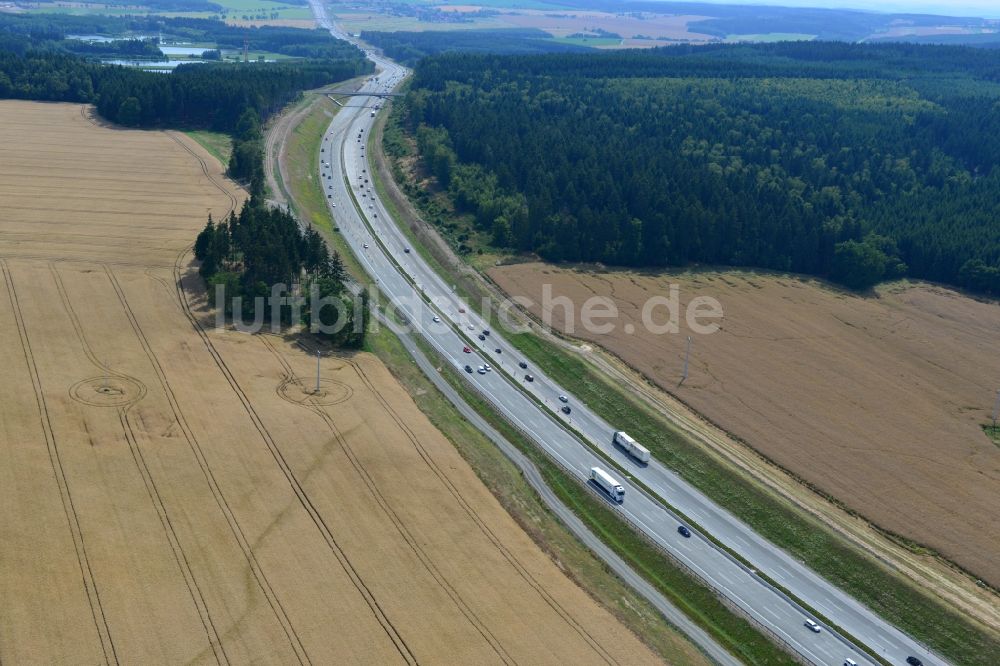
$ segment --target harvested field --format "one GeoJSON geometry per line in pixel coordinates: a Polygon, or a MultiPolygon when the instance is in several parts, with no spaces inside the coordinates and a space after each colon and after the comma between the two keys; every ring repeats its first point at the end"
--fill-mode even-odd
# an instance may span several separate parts
{"type": "Polygon", "coordinates": [[[0,347],[7,352],[0,398],[0,592],[5,612],[0,628],[0,663],[339,663],[654,662],[654,657],[631,633],[571,582],[508,516],[450,444],[434,429],[384,367],[368,354],[324,358],[322,392],[307,391],[316,362],[290,339],[214,328],[186,249],[209,211],[221,218],[242,196],[198,146],[180,135],[99,127],[81,106],[2,102],[0,108],[0,347]]]}
{"type": "MultiPolygon", "coordinates": [[[[810,279],[739,272],[663,274],[560,269],[540,264],[522,264],[491,269],[490,276],[508,293],[529,297],[536,305],[528,309],[540,317],[543,284],[550,284],[553,296],[568,295],[577,305],[576,337],[598,344],[772,460],[880,526],[933,549],[995,585],[1000,584],[1000,522],[996,509],[1000,490],[1000,449],[984,433],[980,425],[989,419],[1000,373],[1000,360],[994,352],[1000,342],[1000,307],[930,285],[892,285],[879,289],[878,298],[861,297],[829,289],[810,279]],[[694,337],[690,378],[678,387],[687,332],[681,312],[681,335],[655,335],[641,326],[641,305],[653,294],[666,295],[670,284],[679,284],[682,308],[695,296],[711,296],[721,301],[725,314],[719,333],[694,337]],[[588,334],[579,325],[579,307],[593,294],[612,297],[622,316],[610,335],[588,334]],[[636,332],[626,335],[625,323],[633,323],[636,332]]],[[[553,309],[553,327],[565,326],[562,308],[553,309]]]]}

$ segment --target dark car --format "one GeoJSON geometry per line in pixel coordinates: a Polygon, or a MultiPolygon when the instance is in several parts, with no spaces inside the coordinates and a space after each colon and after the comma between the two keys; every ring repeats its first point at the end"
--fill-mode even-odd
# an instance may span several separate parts
{"type": "Polygon", "coordinates": [[[522,369],[526,369],[527,367],[527,363],[523,361],[521,362],[519,362],[519,367],[522,369]]]}
{"type": "Polygon", "coordinates": [[[482,332],[484,336],[488,336],[490,335],[490,331],[487,329],[486,329],[482,332]]]}
{"type": "Polygon", "coordinates": [[[906,660],[907,664],[911,666],[922,666],[922,661],[918,658],[914,656],[908,656],[906,660]]]}
{"type": "Polygon", "coordinates": [[[571,413],[571,409],[568,405],[564,405],[561,409],[562,412],[567,415],[571,413]]]}
{"type": "Polygon", "coordinates": [[[528,374],[527,373],[524,377],[525,381],[529,382],[533,382],[534,381],[534,377],[532,375],[528,374]]]}
{"type": "Polygon", "coordinates": [[[486,339],[484,335],[481,334],[477,336],[480,341],[485,341],[485,339],[486,339]]]}
{"type": "Polygon", "coordinates": [[[680,525],[677,529],[678,533],[682,535],[682,536],[686,538],[690,538],[691,534],[690,530],[684,525],[680,525]]]}
{"type": "Polygon", "coordinates": [[[502,350],[500,348],[496,348],[495,351],[495,353],[500,354],[502,353],[502,350]]]}
{"type": "Polygon", "coordinates": [[[472,367],[469,365],[465,365],[465,368],[464,368],[466,372],[471,374],[473,371],[472,367]]]}

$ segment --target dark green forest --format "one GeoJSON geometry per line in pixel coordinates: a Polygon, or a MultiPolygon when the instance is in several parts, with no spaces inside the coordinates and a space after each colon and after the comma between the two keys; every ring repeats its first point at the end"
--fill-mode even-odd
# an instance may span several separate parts
{"type": "Polygon", "coordinates": [[[425,56],[448,52],[507,54],[533,54],[567,52],[594,52],[592,48],[571,44],[561,44],[553,40],[551,34],[538,29],[519,29],[428,31],[411,32],[403,31],[388,32],[374,31],[363,31],[361,35],[363,40],[382,49],[386,55],[401,63],[411,66],[425,56]]]}
{"type": "Polygon", "coordinates": [[[758,267],[826,276],[858,290],[900,275],[951,283],[987,293],[1000,294],[1000,61],[988,50],[960,47],[826,43],[788,43],[763,45],[717,45],[578,55],[507,56],[441,54],[420,61],[403,111],[425,164],[461,210],[469,212],[498,246],[540,254],[544,259],[655,267],[706,264],[758,267]]]}
{"type": "Polygon", "coordinates": [[[337,346],[358,348],[362,346],[367,325],[368,307],[364,296],[355,297],[345,286],[346,273],[339,255],[330,253],[322,237],[311,227],[303,231],[290,213],[261,204],[257,198],[251,198],[238,214],[232,212],[226,220],[216,224],[211,217],[195,241],[194,254],[201,261],[200,272],[207,282],[209,302],[215,307],[221,307],[227,315],[273,322],[275,313],[282,324],[324,325],[332,330],[321,333],[337,346]],[[288,286],[279,296],[285,300],[277,305],[270,300],[273,284],[288,286]],[[240,299],[238,312],[234,310],[234,298],[240,299]],[[223,292],[223,302],[218,303],[217,290],[223,292]]]}

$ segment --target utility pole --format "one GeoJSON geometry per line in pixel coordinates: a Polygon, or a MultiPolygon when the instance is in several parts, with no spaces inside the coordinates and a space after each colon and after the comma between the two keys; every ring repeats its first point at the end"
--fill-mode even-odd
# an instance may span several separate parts
{"type": "Polygon", "coordinates": [[[692,340],[691,336],[687,336],[685,357],[682,376],[680,384],[683,384],[688,377],[689,369],[689,364],[691,345],[692,340]]]}
{"type": "Polygon", "coordinates": [[[315,394],[319,394],[320,390],[320,367],[321,351],[317,348],[316,355],[317,359],[316,370],[316,381],[315,394]]]}

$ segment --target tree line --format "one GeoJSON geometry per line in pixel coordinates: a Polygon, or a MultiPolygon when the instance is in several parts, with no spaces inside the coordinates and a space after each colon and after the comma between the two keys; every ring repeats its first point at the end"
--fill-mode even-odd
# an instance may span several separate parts
{"type": "Polygon", "coordinates": [[[4,39],[0,34],[0,98],[93,103],[103,118],[128,127],[174,127],[208,129],[233,135],[234,147],[229,168],[230,175],[248,184],[252,194],[260,194],[264,185],[260,124],[306,90],[372,71],[372,66],[353,45],[347,57],[336,60],[308,60],[273,63],[213,63],[180,65],[170,74],[147,72],[133,68],[104,65],[61,52],[29,50],[22,54],[4,49],[4,39]]]}
{"type": "MultiPolygon", "coordinates": [[[[306,29],[277,26],[246,27],[231,25],[216,19],[138,15],[124,16],[51,14],[0,14],[0,39],[17,37],[22,50],[56,50],[92,56],[116,56],[125,47],[121,44],[138,41],[145,44],[154,44],[157,39],[150,36],[155,34],[169,40],[199,43],[213,43],[220,49],[242,50],[245,39],[250,49],[301,58],[350,59],[357,56],[357,49],[349,43],[335,38],[327,31],[320,29],[306,29]],[[92,42],[66,38],[70,35],[103,35],[114,39],[109,42],[92,42]],[[129,35],[143,35],[143,39],[130,38],[129,35]]],[[[162,58],[158,49],[154,53],[162,58]]],[[[16,41],[9,39],[9,45],[16,41]]]]}
{"type": "Polygon", "coordinates": [[[283,325],[300,324],[315,328],[337,346],[359,348],[363,343],[368,320],[368,305],[365,295],[354,296],[345,286],[346,271],[337,252],[331,254],[321,236],[312,227],[302,231],[292,215],[286,211],[269,207],[252,197],[238,214],[234,212],[218,224],[209,216],[207,224],[198,235],[194,245],[195,256],[201,263],[200,272],[207,282],[209,303],[238,319],[250,318],[259,321],[273,321],[275,314],[283,325]],[[272,300],[273,285],[285,285],[278,295],[282,300],[277,303],[272,300]]]}
{"type": "Polygon", "coordinates": [[[594,261],[633,266],[678,266],[693,263],[764,267],[827,276],[859,290],[903,274],[1000,294],[1000,92],[1000,63],[985,50],[956,47],[814,43],[779,44],[666,48],[585,55],[502,56],[441,54],[420,61],[405,106],[406,124],[416,139],[422,161],[461,209],[470,213],[498,246],[536,253],[551,261],[594,261]]]}
{"type": "Polygon", "coordinates": [[[382,49],[385,54],[397,61],[411,66],[425,56],[448,52],[518,54],[534,54],[564,52],[586,52],[595,50],[588,47],[572,44],[561,44],[554,41],[549,33],[533,28],[515,28],[514,29],[480,30],[421,31],[417,32],[399,31],[392,32],[376,31],[362,31],[361,35],[363,40],[382,49]]]}

